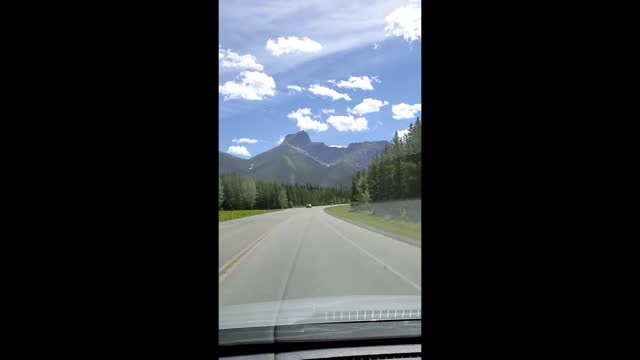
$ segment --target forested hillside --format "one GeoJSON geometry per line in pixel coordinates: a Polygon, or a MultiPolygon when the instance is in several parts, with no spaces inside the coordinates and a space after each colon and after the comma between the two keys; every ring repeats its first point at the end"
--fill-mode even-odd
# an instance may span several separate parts
{"type": "MultiPolygon", "coordinates": [[[[391,144],[372,160],[367,169],[358,171],[352,180],[351,193],[351,202],[353,208],[376,210],[376,204],[399,200],[416,199],[421,199],[421,120],[417,118],[416,123],[410,124],[407,134],[401,139],[396,132],[391,144]]],[[[399,207],[398,211],[403,211],[399,207]]]]}
{"type": "Polygon", "coordinates": [[[219,176],[219,208],[225,210],[273,209],[281,209],[302,206],[309,204],[314,206],[345,203],[349,203],[349,188],[343,186],[327,187],[308,184],[290,184],[256,181],[249,177],[241,177],[236,174],[227,173],[219,176]]]}

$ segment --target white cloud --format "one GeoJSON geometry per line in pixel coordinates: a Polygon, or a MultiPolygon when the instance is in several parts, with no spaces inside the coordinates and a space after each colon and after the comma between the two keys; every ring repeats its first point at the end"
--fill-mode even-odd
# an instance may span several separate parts
{"type": "Polygon", "coordinates": [[[372,76],[371,79],[372,80],[378,83],[382,83],[381,82],[378,76],[372,76]]]}
{"type": "Polygon", "coordinates": [[[380,46],[378,45],[380,44],[374,43],[373,49],[375,50],[376,49],[380,46]]]}
{"type": "Polygon", "coordinates": [[[303,90],[300,86],[294,85],[288,85],[287,88],[288,89],[294,90],[298,92],[301,92],[303,90]]]}
{"type": "Polygon", "coordinates": [[[353,114],[362,115],[374,112],[379,112],[381,107],[385,106],[389,104],[387,101],[383,101],[370,98],[365,98],[361,103],[354,107],[354,109],[349,111],[353,114]]]}
{"type": "Polygon", "coordinates": [[[250,157],[251,155],[245,146],[230,146],[227,151],[227,153],[235,155],[250,157]]]}
{"type": "Polygon", "coordinates": [[[407,119],[416,117],[416,114],[421,111],[421,104],[417,104],[411,105],[403,103],[392,106],[393,118],[396,119],[407,119]]]}
{"type": "Polygon", "coordinates": [[[281,144],[285,138],[285,136],[281,135],[280,135],[279,139],[277,143],[277,144],[281,144]]]}
{"type": "Polygon", "coordinates": [[[325,114],[331,114],[335,113],[335,110],[333,109],[321,109],[321,112],[325,114]]]}
{"type": "Polygon", "coordinates": [[[395,36],[402,37],[407,41],[411,42],[421,38],[421,5],[413,3],[407,6],[398,8],[392,11],[389,15],[385,17],[385,21],[386,25],[384,29],[387,36],[395,36]]]}
{"type": "Polygon", "coordinates": [[[334,79],[327,80],[327,83],[331,83],[331,84],[335,85],[336,81],[335,79],[334,79]]]}
{"type": "Polygon", "coordinates": [[[304,130],[314,130],[317,132],[322,132],[328,130],[328,125],[319,121],[314,120],[310,117],[312,114],[310,108],[303,108],[292,112],[288,114],[288,118],[292,119],[297,120],[297,125],[299,129],[304,130]]]}
{"type": "Polygon", "coordinates": [[[340,132],[347,131],[363,131],[368,129],[368,123],[366,118],[362,117],[356,119],[350,115],[348,116],[330,116],[327,120],[328,124],[329,123],[340,132]]]}
{"type": "Polygon", "coordinates": [[[219,48],[219,61],[221,66],[226,68],[237,69],[246,69],[262,71],[264,67],[260,64],[257,63],[256,57],[250,54],[244,55],[240,55],[232,51],[219,48]]]}
{"type": "Polygon", "coordinates": [[[342,145],[328,145],[329,147],[340,148],[345,148],[348,146],[342,145]]]}
{"type": "Polygon", "coordinates": [[[235,143],[245,143],[254,144],[258,142],[258,140],[256,139],[245,138],[242,138],[238,139],[232,139],[232,142],[235,143]]]}
{"type": "Polygon", "coordinates": [[[408,134],[409,130],[410,129],[403,129],[405,130],[401,130],[397,131],[398,135],[399,138],[402,139],[408,134]]]}
{"type": "Polygon", "coordinates": [[[317,95],[329,97],[333,100],[344,99],[347,101],[352,101],[348,94],[340,93],[332,89],[322,86],[318,84],[313,84],[307,89],[312,93],[317,95]]]}
{"type": "Polygon", "coordinates": [[[367,76],[358,77],[352,76],[346,81],[342,80],[337,85],[338,87],[343,88],[355,88],[365,90],[372,90],[374,89],[371,83],[371,79],[367,76]]]}
{"type": "Polygon", "coordinates": [[[406,0],[380,0],[376,1],[366,0],[341,1],[331,0],[308,0],[302,1],[280,0],[258,1],[219,1],[219,30],[221,38],[225,45],[239,49],[249,49],[272,74],[284,73],[313,60],[348,50],[363,47],[371,47],[374,42],[381,44],[385,39],[385,16],[406,3],[406,0]],[[306,53],[302,56],[273,56],[265,48],[266,39],[289,35],[305,36],[322,44],[322,50],[315,53],[306,53]],[[256,34],[266,34],[266,37],[256,36],[256,34]]]}
{"type": "Polygon", "coordinates": [[[298,52],[307,53],[315,53],[322,50],[322,45],[319,43],[306,37],[302,38],[299,38],[295,36],[289,37],[279,37],[276,41],[269,39],[266,44],[265,49],[271,52],[272,55],[276,56],[280,56],[280,55],[298,52]]]}
{"type": "Polygon", "coordinates": [[[380,121],[377,121],[377,124],[381,126],[384,124],[380,121]]]}
{"type": "Polygon", "coordinates": [[[239,82],[232,81],[228,81],[223,85],[219,85],[219,93],[224,95],[224,100],[235,99],[258,100],[263,100],[268,96],[275,96],[275,89],[276,85],[273,78],[261,72],[249,71],[244,71],[239,74],[241,78],[239,82]]]}

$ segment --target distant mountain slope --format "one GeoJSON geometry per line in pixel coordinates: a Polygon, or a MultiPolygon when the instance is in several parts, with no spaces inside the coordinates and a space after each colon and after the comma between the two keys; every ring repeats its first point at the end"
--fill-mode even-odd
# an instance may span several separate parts
{"type": "Polygon", "coordinates": [[[225,152],[219,151],[219,172],[234,172],[240,175],[245,175],[248,173],[248,169],[249,165],[248,160],[236,157],[225,152]]]}
{"type": "Polygon", "coordinates": [[[343,166],[330,166],[324,165],[316,160],[287,145],[283,146],[281,145],[271,150],[256,156],[250,160],[254,165],[249,174],[256,179],[292,183],[308,183],[325,185],[348,184],[351,180],[351,176],[356,172],[351,168],[346,168],[343,166]]]}
{"type": "Polygon", "coordinates": [[[308,183],[322,185],[350,185],[352,176],[360,169],[366,167],[376,154],[382,151],[389,142],[383,141],[364,142],[351,144],[345,148],[338,148],[330,147],[320,142],[312,142],[306,132],[302,131],[295,134],[287,135],[281,144],[274,148],[247,160],[236,157],[223,152],[219,152],[219,172],[234,172],[240,175],[248,175],[257,180],[292,183],[308,183]]]}

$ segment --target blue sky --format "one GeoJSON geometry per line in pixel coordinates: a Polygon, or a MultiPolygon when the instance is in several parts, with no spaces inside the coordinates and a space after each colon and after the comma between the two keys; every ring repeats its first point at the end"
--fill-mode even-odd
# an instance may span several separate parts
{"type": "Polygon", "coordinates": [[[391,139],[395,131],[402,131],[421,114],[421,34],[420,2],[415,0],[361,1],[307,0],[303,1],[267,0],[221,0],[219,7],[219,75],[219,149],[245,159],[275,147],[284,135],[306,130],[312,140],[342,146],[355,142],[391,139]]]}

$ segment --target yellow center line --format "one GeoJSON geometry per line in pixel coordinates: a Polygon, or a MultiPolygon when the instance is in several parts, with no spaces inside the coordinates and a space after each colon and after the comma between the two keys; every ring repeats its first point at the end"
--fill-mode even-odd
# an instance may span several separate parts
{"type": "Polygon", "coordinates": [[[287,218],[277,224],[268,230],[251,243],[244,249],[221,267],[219,269],[219,286],[241,262],[243,260],[249,255],[259,242],[269,234],[276,228],[285,222],[291,219],[291,217],[287,217],[287,218]]]}

